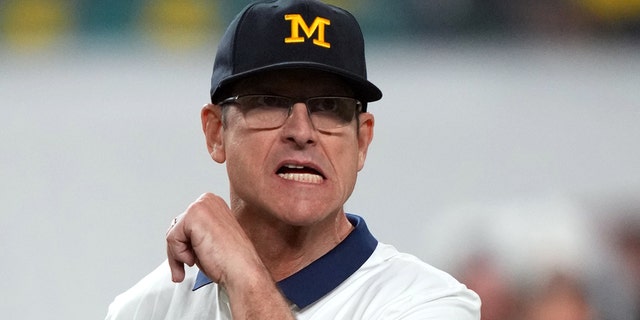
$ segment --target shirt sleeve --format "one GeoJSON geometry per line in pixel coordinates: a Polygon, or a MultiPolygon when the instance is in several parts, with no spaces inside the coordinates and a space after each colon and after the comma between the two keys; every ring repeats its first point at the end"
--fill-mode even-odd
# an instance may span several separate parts
{"type": "Polygon", "coordinates": [[[117,296],[109,306],[105,320],[159,319],[163,319],[172,297],[175,285],[171,282],[168,263],[167,265],[166,261],[125,292],[117,296]]]}

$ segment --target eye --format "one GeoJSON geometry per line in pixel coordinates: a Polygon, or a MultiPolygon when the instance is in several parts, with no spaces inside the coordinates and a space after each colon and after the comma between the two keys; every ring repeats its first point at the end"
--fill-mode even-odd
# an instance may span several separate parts
{"type": "Polygon", "coordinates": [[[284,97],[264,95],[259,96],[254,96],[253,101],[254,99],[253,105],[256,107],[262,107],[283,108],[289,108],[289,100],[284,97]]]}
{"type": "Polygon", "coordinates": [[[341,108],[342,104],[339,99],[327,97],[328,98],[314,98],[309,101],[310,107],[312,108],[311,112],[325,112],[334,113],[338,112],[341,108]]]}

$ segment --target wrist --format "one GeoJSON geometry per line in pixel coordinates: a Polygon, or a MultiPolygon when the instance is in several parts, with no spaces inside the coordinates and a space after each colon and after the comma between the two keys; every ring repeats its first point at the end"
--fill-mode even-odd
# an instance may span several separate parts
{"type": "Polygon", "coordinates": [[[241,268],[238,267],[232,268],[221,277],[220,281],[220,285],[224,287],[230,294],[235,291],[241,292],[254,291],[262,287],[272,285],[270,286],[275,286],[275,282],[266,268],[262,263],[258,263],[249,267],[241,268]]]}

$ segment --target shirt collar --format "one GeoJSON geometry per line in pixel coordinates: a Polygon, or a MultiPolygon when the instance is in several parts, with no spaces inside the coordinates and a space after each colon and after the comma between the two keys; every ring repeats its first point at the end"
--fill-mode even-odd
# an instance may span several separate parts
{"type": "MultiPolygon", "coordinates": [[[[298,308],[302,309],[316,301],[334,289],[360,268],[372,254],[376,247],[378,242],[369,231],[363,218],[351,214],[347,214],[348,221],[354,226],[354,230],[340,243],[329,252],[298,272],[278,282],[278,286],[288,300],[294,303],[298,308]]],[[[203,272],[199,271],[192,291],[194,291],[212,282],[203,272]]]]}

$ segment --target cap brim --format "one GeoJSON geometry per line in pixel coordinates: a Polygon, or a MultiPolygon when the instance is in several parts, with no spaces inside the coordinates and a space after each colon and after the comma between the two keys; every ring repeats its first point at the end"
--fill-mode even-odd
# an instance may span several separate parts
{"type": "Polygon", "coordinates": [[[233,84],[238,81],[254,75],[269,71],[288,69],[306,69],[317,70],[330,73],[339,76],[347,82],[354,92],[356,98],[364,103],[377,101],[382,98],[382,93],[379,88],[369,81],[361,77],[338,68],[336,68],[323,64],[305,61],[303,62],[287,62],[274,64],[235,74],[220,81],[219,86],[211,93],[211,97],[213,104],[228,97],[231,93],[230,91],[233,84]]]}

